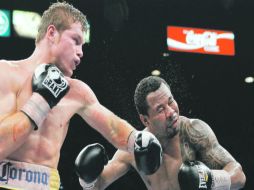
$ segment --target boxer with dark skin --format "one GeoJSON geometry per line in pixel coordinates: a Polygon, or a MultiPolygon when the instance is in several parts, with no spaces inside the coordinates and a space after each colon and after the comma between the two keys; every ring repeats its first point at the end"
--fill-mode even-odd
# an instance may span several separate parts
{"type": "MultiPolygon", "coordinates": [[[[162,146],[163,152],[162,163],[157,171],[151,175],[147,175],[138,170],[134,156],[121,150],[117,150],[113,157],[105,167],[102,172],[97,178],[93,189],[99,190],[104,189],[116,180],[128,172],[132,167],[135,168],[143,180],[148,190],[190,190],[209,189],[216,190],[234,190],[241,189],[245,184],[246,178],[241,166],[226,149],[220,145],[214,133],[209,125],[200,119],[194,119],[188,118],[179,114],[179,108],[177,103],[173,96],[169,86],[166,81],[159,77],[151,76],[140,81],[136,88],[134,97],[135,105],[141,121],[145,127],[144,131],[148,131],[154,134],[157,138],[162,146]]],[[[81,186],[84,181],[80,179],[81,186]]]]}

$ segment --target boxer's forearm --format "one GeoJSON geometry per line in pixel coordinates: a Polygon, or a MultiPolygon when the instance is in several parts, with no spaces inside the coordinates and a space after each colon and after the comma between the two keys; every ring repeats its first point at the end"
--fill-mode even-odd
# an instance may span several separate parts
{"type": "Polygon", "coordinates": [[[86,106],[78,112],[81,117],[91,126],[95,129],[102,135],[113,145],[117,148],[123,150],[128,150],[128,138],[132,131],[135,130],[129,123],[119,117],[103,106],[97,102],[94,103],[88,106],[86,106]]]}
{"type": "Polygon", "coordinates": [[[117,117],[112,123],[110,135],[111,135],[110,139],[113,145],[115,145],[116,148],[123,150],[127,150],[130,152],[134,151],[133,150],[133,146],[134,142],[133,134],[135,133],[136,129],[135,129],[126,121],[117,117]]]}
{"type": "Polygon", "coordinates": [[[100,177],[98,177],[95,181],[89,184],[85,183],[80,177],[79,180],[80,184],[83,189],[84,190],[103,190],[110,184],[106,184],[104,180],[100,177]]]}
{"type": "Polygon", "coordinates": [[[27,137],[33,129],[32,125],[28,117],[22,112],[18,112],[16,113],[11,115],[7,117],[3,117],[5,118],[0,121],[0,160],[4,159],[5,158],[23,144],[27,137]]]}
{"type": "Polygon", "coordinates": [[[231,188],[229,189],[233,190],[237,190],[243,188],[245,184],[246,180],[246,178],[241,166],[238,162],[231,162],[227,164],[224,168],[224,170],[225,170],[229,173],[231,180],[231,188]]]}

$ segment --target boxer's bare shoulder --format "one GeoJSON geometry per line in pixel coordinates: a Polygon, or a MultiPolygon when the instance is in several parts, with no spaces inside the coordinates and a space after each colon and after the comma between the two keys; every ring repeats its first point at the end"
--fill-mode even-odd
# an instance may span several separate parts
{"type": "Polygon", "coordinates": [[[182,119],[180,125],[180,132],[181,140],[185,142],[185,143],[189,143],[191,145],[199,146],[198,148],[204,147],[208,144],[207,140],[208,141],[213,139],[209,138],[213,133],[209,126],[202,121],[198,119],[191,119],[184,117],[180,117],[184,119],[182,119]]]}
{"type": "MultiPolygon", "coordinates": [[[[73,79],[68,77],[67,79],[69,83],[70,87],[70,91],[71,95],[77,95],[74,97],[79,98],[81,98],[83,102],[84,101],[89,101],[90,99],[95,97],[95,95],[94,93],[88,85],[82,81],[77,79],[73,79]]],[[[89,102],[84,102],[87,103],[89,102]]]]}
{"type": "Polygon", "coordinates": [[[2,79],[1,85],[2,83],[1,87],[4,86],[7,88],[8,87],[10,88],[11,86],[9,84],[13,83],[16,77],[17,77],[16,74],[17,70],[18,72],[17,66],[18,68],[18,65],[13,63],[13,62],[5,60],[0,60],[0,67],[1,81],[2,79]]]}
{"type": "MultiPolygon", "coordinates": [[[[23,62],[25,65],[26,61],[22,60],[14,61],[1,59],[0,62],[0,68],[2,68],[1,71],[6,71],[19,72],[21,70],[21,66],[23,66],[23,62]],[[3,69],[5,70],[2,70],[3,69]]],[[[9,76],[11,76],[10,74],[9,76]]]]}
{"type": "Polygon", "coordinates": [[[27,79],[28,77],[32,75],[31,69],[26,69],[29,68],[29,64],[24,60],[14,61],[4,60],[0,60],[0,71],[2,83],[2,85],[7,86],[11,88],[15,88],[17,90],[18,90],[17,88],[20,88],[27,79]]]}
{"type": "Polygon", "coordinates": [[[92,90],[89,86],[89,85],[82,81],[77,79],[67,78],[67,79],[69,83],[70,89],[66,96],[62,99],[72,102],[72,105],[76,105],[77,111],[76,109],[76,113],[80,114],[85,111],[87,107],[96,103],[98,103],[98,100],[96,96],[92,90]]]}
{"type": "Polygon", "coordinates": [[[205,148],[209,148],[216,140],[216,139],[212,131],[208,125],[204,122],[198,119],[191,119],[184,117],[180,117],[184,119],[182,119],[180,130],[181,148],[183,160],[195,160],[197,156],[197,152],[199,152],[203,149],[205,148]]]}
{"type": "Polygon", "coordinates": [[[21,69],[19,64],[15,62],[3,60],[0,60],[0,74],[1,78],[0,89],[0,105],[1,109],[0,114],[4,114],[11,113],[15,111],[17,106],[16,103],[17,96],[26,79],[25,75],[23,70],[21,69]]]}
{"type": "MultiPolygon", "coordinates": [[[[220,169],[223,168],[226,164],[234,160],[232,156],[220,145],[213,131],[208,124],[203,121],[199,119],[189,119],[189,121],[187,125],[183,125],[181,129],[182,138],[181,138],[184,143],[182,145],[182,150],[185,150],[186,155],[196,155],[197,159],[202,159],[205,164],[212,168],[220,169]],[[186,147],[190,147],[189,149],[186,147]]],[[[189,159],[187,160],[191,160],[193,159],[189,159]]]]}
{"type": "Polygon", "coordinates": [[[195,160],[196,156],[195,150],[192,143],[190,142],[189,135],[189,131],[191,128],[191,120],[189,118],[182,116],[181,115],[179,119],[180,121],[179,123],[180,127],[180,141],[181,153],[182,159],[183,161],[188,160],[195,160]]]}

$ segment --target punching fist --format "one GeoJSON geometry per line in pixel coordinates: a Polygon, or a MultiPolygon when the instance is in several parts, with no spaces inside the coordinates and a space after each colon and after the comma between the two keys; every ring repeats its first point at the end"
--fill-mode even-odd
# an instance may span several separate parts
{"type": "Polygon", "coordinates": [[[82,184],[81,184],[83,188],[87,188],[93,186],[93,185],[96,181],[98,177],[101,173],[103,171],[104,167],[108,162],[108,158],[106,152],[104,148],[101,144],[97,143],[93,144],[91,144],[87,146],[83,149],[81,151],[78,155],[75,161],[75,170],[78,176],[78,177],[82,179],[84,183],[82,184]]]}
{"type": "Polygon", "coordinates": [[[231,181],[229,175],[226,171],[222,170],[210,170],[206,165],[199,161],[187,161],[182,164],[179,171],[178,176],[179,183],[181,190],[218,190],[216,189],[230,190],[231,181]]]}
{"type": "Polygon", "coordinates": [[[136,165],[139,170],[147,175],[151,175],[151,174],[155,173],[160,166],[162,161],[162,149],[160,144],[156,137],[151,133],[146,131],[141,131],[143,132],[137,132],[135,135],[136,139],[135,140],[134,149],[134,153],[136,165]]]}
{"type": "Polygon", "coordinates": [[[51,64],[40,64],[35,70],[32,79],[32,87],[33,93],[28,101],[21,109],[30,119],[35,125],[35,129],[41,126],[43,122],[51,108],[57,104],[60,100],[69,90],[69,86],[67,81],[62,73],[55,65],[51,64]]]}

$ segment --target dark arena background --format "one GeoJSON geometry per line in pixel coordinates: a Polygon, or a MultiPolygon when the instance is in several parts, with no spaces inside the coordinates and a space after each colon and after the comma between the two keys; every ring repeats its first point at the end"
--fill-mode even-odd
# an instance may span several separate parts
{"type": "MultiPolygon", "coordinates": [[[[68,1],[87,15],[91,28],[90,43],[83,46],[84,56],[80,65],[72,77],[82,80],[92,88],[100,102],[115,113],[128,121],[139,129],[143,129],[134,106],[133,98],[135,86],[142,78],[150,75],[154,69],[161,71],[160,76],[167,80],[171,86],[175,98],[179,105],[180,113],[188,117],[199,118],[207,122],[214,131],[220,143],[241,163],[247,178],[245,190],[254,190],[254,86],[253,79],[246,82],[246,77],[254,77],[254,0],[248,0],[117,0],[73,0],[68,1]],[[220,55],[170,51],[167,46],[167,26],[175,26],[230,31],[234,33],[235,55],[220,55]]],[[[67,137],[62,148],[59,168],[62,184],[61,189],[68,190],[80,190],[78,179],[73,168],[75,158],[81,149],[88,144],[98,142],[105,146],[111,158],[116,149],[103,138],[100,134],[90,127],[78,116],[74,116],[71,121],[67,137]]],[[[0,37],[0,59],[22,59],[28,57],[34,49],[34,39],[19,37],[11,24],[10,37],[0,37]]],[[[55,0],[0,0],[0,9],[32,11],[41,14],[55,0]]],[[[137,173],[133,169],[106,189],[111,190],[141,190],[146,188],[137,173]]]]}

